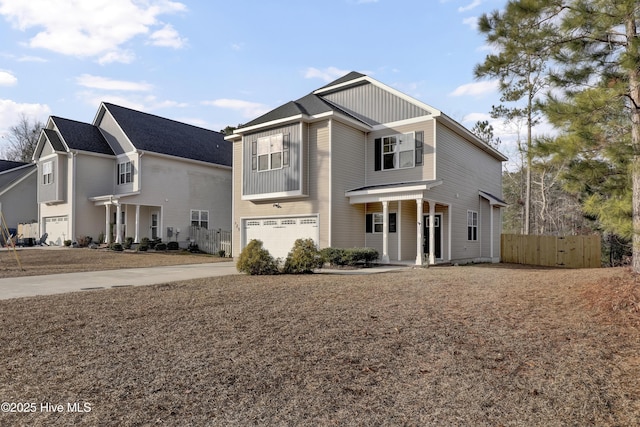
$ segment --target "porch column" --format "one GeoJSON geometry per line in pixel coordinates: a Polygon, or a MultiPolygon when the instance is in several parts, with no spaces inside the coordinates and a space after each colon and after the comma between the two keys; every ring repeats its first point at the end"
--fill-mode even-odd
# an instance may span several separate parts
{"type": "Polygon", "coordinates": [[[105,206],[106,210],[105,227],[105,243],[109,244],[111,243],[110,222],[110,204],[106,204],[105,206]]]}
{"type": "Polygon", "coordinates": [[[118,243],[122,243],[121,232],[121,204],[119,203],[117,204],[116,205],[116,231],[115,242],[118,243]]]}
{"type": "Polygon", "coordinates": [[[416,199],[417,209],[417,228],[416,232],[417,240],[417,248],[416,265],[423,265],[423,259],[424,255],[423,250],[423,238],[424,240],[423,231],[423,225],[422,221],[424,220],[423,215],[423,198],[418,198],[420,199],[416,199]]]}
{"type": "Polygon", "coordinates": [[[428,201],[429,205],[429,247],[430,251],[429,256],[429,264],[434,266],[435,262],[435,203],[430,200],[428,201]]]}
{"type": "Polygon", "coordinates": [[[388,207],[389,201],[382,201],[383,209],[383,246],[382,263],[389,263],[388,246],[388,232],[389,228],[388,221],[388,207]]]}
{"type": "Polygon", "coordinates": [[[136,204],[135,215],[135,237],[134,241],[135,243],[139,243],[140,242],[139,237],[139,233],[140,213],[140,205],[136,204]]]}

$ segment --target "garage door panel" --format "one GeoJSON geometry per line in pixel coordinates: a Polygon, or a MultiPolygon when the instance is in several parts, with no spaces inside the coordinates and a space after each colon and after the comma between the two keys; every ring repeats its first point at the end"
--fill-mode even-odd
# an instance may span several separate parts
{"type": "Polygon", "coordinates": [[[44,222],[44,233],[48,234],[47,238],[47,242],[52,242],[57,245],[62,245],[64,241],[70,239],[69,234],[69,227],[68,216],[56,216],[52,217],[47,217],[43,218],[44,222]]]}
{"type": "Polygon", "coordinates": [[[245,221],[245,239],[244,246],[253,239],[261,240],[264,246],[271,254],[275,258],[285,258],[297,239],[304,238],[311,238],[317,243],[319,238],[318,221],[317,215],[310,217],[297,217],[253,219],[245,221]]]}

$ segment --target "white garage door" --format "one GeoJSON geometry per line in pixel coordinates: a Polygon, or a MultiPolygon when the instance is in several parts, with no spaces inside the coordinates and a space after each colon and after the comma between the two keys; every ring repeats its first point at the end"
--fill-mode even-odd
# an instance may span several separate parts
{"type": "Polygon", "coordinates": [[[69,237],[68,216],[57,216],[53,217],[44,217],[44,232],[48,234],[46,241],[47,243],[52,242],[57,245],[62,245],[64,240],[68,240],[72,239],[69,237]]]}
{"type": "Polygon", "coordinates": [[[261,240],[264,246],[274,258],[285,258],[293,246],[295,241],[300,238],[312,238],[317,244],[319,240],[319,233],[318,220],[317,216],[305,216],[303,217],[267,218],[246,219],[244,222],[245,232],[245,239],[243,247],[253,239],[261,240]]]}

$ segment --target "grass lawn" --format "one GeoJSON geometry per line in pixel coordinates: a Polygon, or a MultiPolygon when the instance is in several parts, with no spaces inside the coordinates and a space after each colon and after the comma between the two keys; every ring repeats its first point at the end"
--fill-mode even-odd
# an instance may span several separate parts
{"type": "Polygon", "coordinates": [[[36,403],[36,413],[1,413],[0,425],[137,425],[276,425],[591,426],[632,426],[640,420],[640,354],[638,285],[626,269],[570,270],[526,268],[501,265],[460,267],[442,267],[360,276],[321,274],[305,276],[248,277],[240,275],[159,285],[0,301],[1,322],[0,335],[0,394],[3,402],[36,403]],[[66,405],[73,402],[88,403],[91,412],[70,413],[66,405]],[[64,404],[64,413],[42,412],[41,403],[64,404]]]}

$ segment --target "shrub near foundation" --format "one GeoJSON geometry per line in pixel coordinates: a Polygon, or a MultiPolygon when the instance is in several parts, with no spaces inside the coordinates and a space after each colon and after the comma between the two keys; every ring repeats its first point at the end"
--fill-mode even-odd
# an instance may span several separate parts
{"type": "Polygon", "coordinates": [[[322,267],[324,261],[319,252],[313,239],[297,239],[294,244],[285,261],[284,268],[284,272],[287,274],[306,274],[313,273],[313,270],[322,267]]]}
{"type": "Polygon", "coordinates": [[[356,266],[360,264],[367,266],[380,257],[377,250],[372,248],[325,248],[320,251],[320,254],[323,260],[333,266],[356,266]]]}
{"type": "Polygon", "coordinates": [[[275,259],[271,255],[263,246],[262,241],[254,239],[253,238],[245,247],[240,254],[236,266],[238,271],[246,273],[250,275],[273,275],[279,273],[277,263],[275,259]]]}

